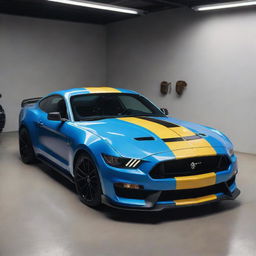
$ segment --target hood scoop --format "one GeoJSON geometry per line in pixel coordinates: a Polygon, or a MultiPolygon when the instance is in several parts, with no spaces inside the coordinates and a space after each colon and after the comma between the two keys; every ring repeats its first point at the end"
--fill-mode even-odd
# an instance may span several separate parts
{"type": "Polygon", "coordinates": [[[151,141],[156,139],[153,137],[138,137],[133,139],[136,139],[134,140],[141,141],[151,141]]]}

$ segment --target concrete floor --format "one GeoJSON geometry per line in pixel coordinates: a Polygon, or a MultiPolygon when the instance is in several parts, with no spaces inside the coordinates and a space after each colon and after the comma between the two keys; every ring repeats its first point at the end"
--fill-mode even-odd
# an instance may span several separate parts
{"type": "Polygon", "coordinates": [[[0,256],[57,256],[112,255],[125,256],[138,255],[142,256],[171,255],[179,256],[190,255],[219,255],[256,255],[256,156],[238,153],[240,172],[238,179],[238,183],[242,193],[236,201],[227,201],[220,204],[200,207],[177,209],[159,213],[135,213],[118,211],[105,207],[100,211],[93,210],[83,205],[77,198],[72,185],[43,165],[29,166],[23,164],[19,159],[17,137],[17,133],[2,133],[0,137],[0,256]]]}

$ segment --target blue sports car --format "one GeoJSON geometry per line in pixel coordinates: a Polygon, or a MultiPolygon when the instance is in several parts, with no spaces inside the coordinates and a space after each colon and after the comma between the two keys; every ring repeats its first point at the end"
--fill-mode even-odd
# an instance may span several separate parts
{"type": "Polygon", "coordinates": [[[19,131],[20,153],[22,161],[27,164],[40,160],[47,164],[74,182],[81,201],[91,207],[98,207],[103,203],[113,207],[134,210],[160,210],[168,208],[206,204],[226,199],[235,199],[240,193],[235,181],[237,172],[237,159],[234,153],[232,144],[226,136],[215,129],[169,117],[166,109],[160,109],[140,94],[129,90],[106,87],[88,87],[55,92],[45,97],[28,99],[23,101],[19,119],[19,131]]]}

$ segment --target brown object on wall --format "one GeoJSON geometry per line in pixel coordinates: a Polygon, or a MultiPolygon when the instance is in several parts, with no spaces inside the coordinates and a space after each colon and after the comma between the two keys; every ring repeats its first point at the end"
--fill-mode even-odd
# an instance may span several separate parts
{"type": "Polygon", "coordinates": [[[171,93],[171,85],[170,87],[171,83],[169,83],[166,81],[162,81],[160,85],[160,90],[163,95],[166,95],[169,91],[169,89],[171,93]]]}
{"type": "Polygon", "coordinates": [[[184,90],[187,86],[187,83],[184,81],[177,81],[176,86],[176,91],[179,96],[181,96],[182,95],[184,90]]]}

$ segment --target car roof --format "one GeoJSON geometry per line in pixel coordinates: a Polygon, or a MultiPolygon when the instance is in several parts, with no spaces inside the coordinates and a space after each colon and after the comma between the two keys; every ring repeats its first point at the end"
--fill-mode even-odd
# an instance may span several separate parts
{"type": "Polygon", "coordinates": [[[123,93],[136,94],[140,94],[134,91],[120,88],[106,87],[102,87],[94,86],[96,87],[91,87],[75,88],[64,90],[54,92],[48,95],[52,95],[56,94],[61,95],[65,97],[69,97],[82,94],[86,94],[101,93],[123,93]]]}

